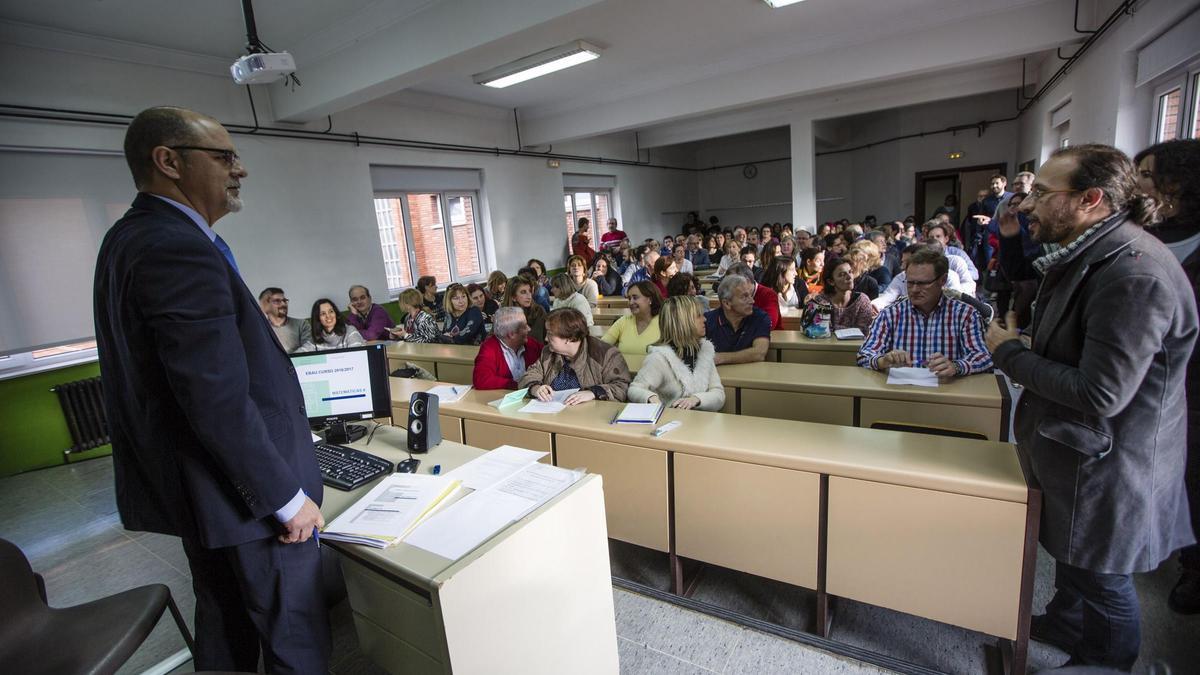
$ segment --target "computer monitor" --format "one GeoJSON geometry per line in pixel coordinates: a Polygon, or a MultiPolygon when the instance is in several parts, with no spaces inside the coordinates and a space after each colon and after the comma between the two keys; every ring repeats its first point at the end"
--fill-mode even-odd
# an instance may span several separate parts
{"type": "Polygon", "coordinates": [[[390,386],[387,365],[386,344],[373,344],[343,349],[293,354],[291,358],[303,393],[308,418],[311,426],[325,426],[326,440],[332,443],[346,443],[356,440],[366,433],[364,426],[346,424],[353,421],[391,416],[390,386]]]}

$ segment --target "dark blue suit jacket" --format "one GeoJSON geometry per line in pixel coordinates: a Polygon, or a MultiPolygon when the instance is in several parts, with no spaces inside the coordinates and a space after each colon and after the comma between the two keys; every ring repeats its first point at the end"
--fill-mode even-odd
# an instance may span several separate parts
{"type": "Polygon", "coordinates": [[[276,535],[282,531],[273,515],[302,489],[319,504],[323,493],[302,396],[291,362],[277,341],[254,296],[212,242],[184,213],[154,196],[139,194],[126,214],[107,232],[97,259],[94,289],[94,307],[99,356],[112,439],[117,505],[126,528],[196,538],[206,547],[230,546],[276,535]]]}

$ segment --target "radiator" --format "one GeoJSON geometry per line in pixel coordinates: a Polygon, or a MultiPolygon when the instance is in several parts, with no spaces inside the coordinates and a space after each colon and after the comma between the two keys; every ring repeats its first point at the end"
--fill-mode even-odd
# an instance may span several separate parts
{"type": "Polygon", "coordinates": [[[71,454],[93,449],[110,443],[109,428],[105,409],[101,379],[96,377],[57,385],[50,390],[56,393],[74,445],[64,451],[64,457],[69,460],[71,454]]]}

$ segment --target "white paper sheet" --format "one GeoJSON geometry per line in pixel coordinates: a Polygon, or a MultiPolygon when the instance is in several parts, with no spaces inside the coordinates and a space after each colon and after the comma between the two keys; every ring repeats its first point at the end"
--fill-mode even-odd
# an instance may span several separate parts
{"type": "Polygon", "coordinates": [[[517,412],[530,413],[555,414],[562,411],[566,406],[564,402],[570,396],[579,391],[579,387],[570,389],[560,390],[553,391],[551,401],[545,402],[535,399],[524,406],[517,412]]]}
{"type": "Polygon", "coordinates": [[[483,490],[502,480],[507,478],[524,467],[536,462],[549,453],[529,450],[506,445],[490,451],[468,462],[445,474],[446,477],[461,481],[464,486],[472,490],[483,490]]]}
{"type": "Polygon", "coordinates": [[[452,560],[458,559],[485,541],[497,532],[551,499],[582,477],[583,473],[535,462],[491,487],[474,493],[436,514],[420,525],[407,537],[406,542],[452,560]]]}
{"type": "Polygon", "coordinates": [[[887,384],[898,385],[909,385],[929,387],[939,387],[938,377],[927,368],[921,367],[894,367],[889,369],[888,373],[887,384]]]}
{"type": "Polygon", "coordinates": [[[326,526],[321,535],[330,540],[347,541],[381,547],[396,543],[428,509],[456,488],[458,481],[445,476],[403,473],[390,475],[369,491],[366,495],[326,526]]]}
{"type": "Polygon", "coordinates": [[[619,423],[652,424],[656,422],[662,410],[662,405],[659,403],[627,403],[618,415],[615,421],[619,423]]]}
{"type": "Polygon", "coordinates": [[[835,330],[834,333],[835,337],[840,340],[863,339],[865,336],[861,329],[857,328],[846,328],[835,330]]]}
{"type": "Polygon", "coordinates": [[[437,395],[442,403],[452,403],[457,402],[473,388],[469,385],[439,385],[427,390],[429,394],[437,395]]]}

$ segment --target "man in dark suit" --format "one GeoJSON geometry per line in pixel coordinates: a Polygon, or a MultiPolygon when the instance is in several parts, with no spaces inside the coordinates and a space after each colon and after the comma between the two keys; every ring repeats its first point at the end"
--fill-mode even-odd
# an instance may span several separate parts
{"type": "Polygon", "coordinates": [[[313,529],[324,525],[318,506],[323,489],[310,438],[302,394],[288,357],[276,339],[255,298],[241,280],[232,252],[210,227],[225,214],[241,209],[240,182],[247,174],[224,127],[211,118],[180,108],[151,108],[136,116],[127,131],[123,150],[139,192],[130,209],[107,233],[98,255],[94,291],[96,334],[111,431],[118,507],[126,528],[180,536],[190,564],[197,601],[195,666],[200,670],[256,671],[260,649],[268,672],[326,673],[329,649],[328,617],[320,590],[320,551],[313,529]]]}
{"type": "MultiPolygon", "coordinates": [[[[1057,151],[1041,169],[1030,194],[1021,205],[1035,241],[1063,246],[1031,263],[1041,275],[1028,348],[1015,332],[1016,313],[1009,311],[1004,326],[994,321],[985,337],[996,366],[1024,387],[1017,407],[1015,428],[1018,444],[1044,494],[1040,541],[1056,561],[1055,594],[1044,614],[1033,618],[1030,637],[1059,646],[1071,655],[1070,663],[1128,670],[1136,663],[1140,644],[1140,611],[1131,573],[1152,571],[1176,550],[1193,542],[1183,478],[1187,435],[1185,375],[1197,333],[1197,310],[1189,281],[1171,251],[1143,229],[1155,211],[1151,198],[1136,195],[1135,169],[1128,157],[1111,146],[1079,145],[1057,151]]],[[[1019,222],[1010,212],[999,221],[1002,257],[1021,246],[1019,222]]]]}

